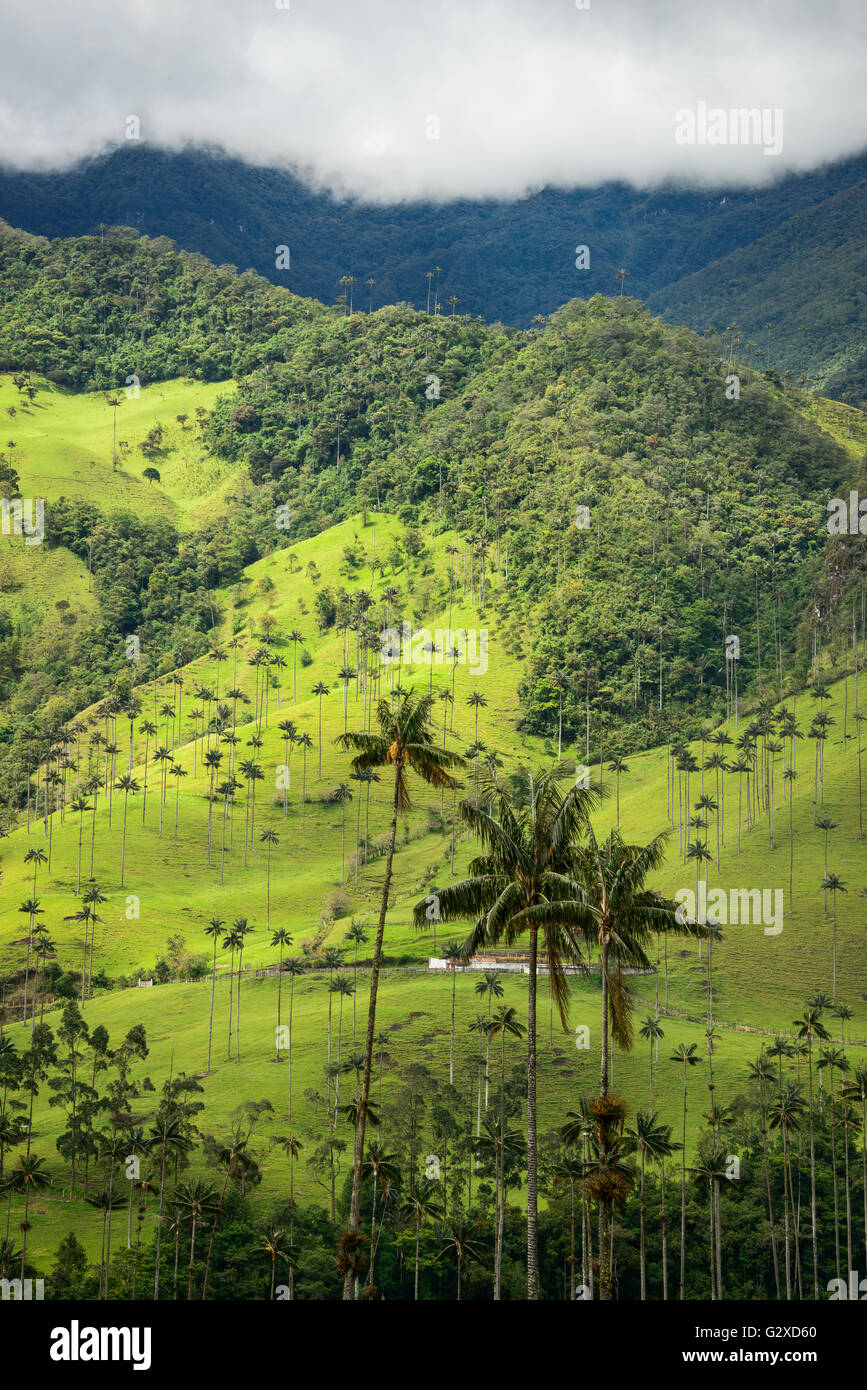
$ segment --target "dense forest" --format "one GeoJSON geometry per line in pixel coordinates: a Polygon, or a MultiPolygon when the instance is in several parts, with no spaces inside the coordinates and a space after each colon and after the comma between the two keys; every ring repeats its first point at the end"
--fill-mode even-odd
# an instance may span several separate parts
{"type": "Polygon", "coordinates": [[[371,277],[373,306],[406,301],[420,308],[426,303],[427,273],[441,266],[442,303],[456,295],[463,312],[524,327],[576,296],[614,293],[618,269],[627,268],[631,292],[669,320],[682,319],[701,332],[710,324],[721,332],[735,321],[763,364],[856,404],[865,402],[863,340],[863,231],[867,166],[863,156],[753,189],[628,188],[545,189],[513,202],[484,201],[378,207],[314,191],[287,172],[251,167],[217,154],[191,150],[176,155],[130,141],[126,147],[57,174],[0,170],[0,214],[8,223],[48,237],[76,237],[116,223],[152,236],[168,235],[189,251],[255,271],[300,294],[331,304],[340,294],[343,276],[354,275],[360,288],[371,277]],[[292,266],[278,269],[276,250],[288,246],[292,266]],[[578,246],[589,246],[589,266],[576,270],[578,246]],[[768,358],[767,321],[774,328],[768,358]]]}
{"type": "MultiPolygon", "coordinates": [[[[215,616],[209,593],[272,546],[286,546],[363,507],[388,507],[417,529],[456,528],[471,545],[479,570],[478,611],[484,611],[486,565],[508,578],[495,603],[509,643],[529,659],[522,695],[527,729],[547,733],[556,708],[570,737],[580,730],[589,694],[603,696],[625,751],[659,740],[672,712],[688,710],[697,718],[724,711],[730,696],[724,637],[740,633],[742,690],[778,682],[784,660],[809,671],[820,645],[840,636],[843,599],[857,581],[857,539],[832,547],[825,523],[827,501],[859,483],[844,449],[804,418],[798,392],[740,359],[735,334],[703,337],[659,323],[631,296],[574,301],[526,332],[399,305],[364,313],[351,299],[331,310],[156,240],[117,228],[106,235],[51,243],[9,232],[0,240],[0,364],[18,373],[22,397],[33,373],[63,385],[118,392],[130,376],[145,383],[179,374],[210,381],[234,375],[239,385],[196,423],[208,450],[244,463],[253,486],[233,502],[231,527],[216,523],[182,542],[173,528],[101,513],[96,503],[53,502],[47,509],[48,543],[65,545],[92,565],[101,607],[98,626],[73,636],[17,694],[4,740],[57,688],[80,700],[110,668],[117,637],[137,622],[170,670],[203,649],[215,616]],[[266,522],[278,505],[292,517],[282,533],[266,522]],[[579,632],[569,620],[577,607],[585,616],[579,632]]],[[[4,636],[13,671],[23,662],[8,624],[4,636]]]]}

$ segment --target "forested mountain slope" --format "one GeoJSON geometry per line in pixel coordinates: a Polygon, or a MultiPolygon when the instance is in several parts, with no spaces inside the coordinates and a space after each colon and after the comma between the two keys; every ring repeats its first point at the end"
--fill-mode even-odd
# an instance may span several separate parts
{"type": "Polygon", "coordinates": [[[355,301],[368,304],[367,280],[373,277],[373,307],[404,300],[425,308],[429,271],[440,266],[437,284],[443,313],[454,294],[464,312],[523,326],[574,297],[614,293],[617,269],[627,267],[630,291],[662,313],[662,305],[698,330],[743,322],[746,338],[770,320],[782,345],[805,325],[798,353],[771,354],[773,366],[802,364],[814,384],[833,393],[849,391],[862,403],[865,390],[863,363],[850,361],[842,379],[840,344],[829,341],[824,325],[835,318],[848,348],[863,334],[863,305],[851,316],[860,295],[857,258],[841,248],[833,227],[837,196],[846,194],[854,223],[863,219],[866,164],[864,155],[753,190],[607,187],[538,191],[521,200],[374,206],[317,193],[285,171],[252,167],[208,151],[169,153],[135,143],[56,175],[0,171],[0,217],[47,236],[75,236],[119,223],[153,236],[168,234],[184,247],[220,262],[249,267],[300,294],[331,303],[342,292],[341,277],[356,276],[355,301]],[[755,264],[757,277],[714,270],[722,259],[745,250],[742,271],[755,264]],[[805,241],[810,265],[819,253],[825,261],[812,281],[806,276],[805,241]],[[576,270],[576,249],[590,247],[589,268],[576,270]],[[288,246],[292,265],[278,270],[276,251],[288,246]]]}

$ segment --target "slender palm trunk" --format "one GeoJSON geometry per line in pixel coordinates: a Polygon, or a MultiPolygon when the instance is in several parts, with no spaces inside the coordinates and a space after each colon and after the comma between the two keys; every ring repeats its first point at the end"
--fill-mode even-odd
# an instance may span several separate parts
{"type": "Polygon", "coordinates": [[[528,1027],[527,1123],[528,1128],[527,1151],[527,1266],[528,1300],[537,1302],[540,1298],[538,1234],[537,1120],[536,1092],[537,1082],[537,1038],[536,1034],[537,988],[538,927],[530,931],[529,950],[528,1027]]]}
{"type": "MultiPolygon", "coordinates": [[[[353,1175],[348,1230],[356,1235],[360,1229],[360,1206],[365,1133],[369,1101],[376,1018],[376,1008],[386,916],[388,907],[396,839],[401,772],[403,765],[401,759],[396,759],[392,817],[385,873],[371,969],[369,1005],[362,1087],[358,1108],[354,1140],[353,1175]]],[[[358,1281],[353,1270],[348,1269],[344,1276],[343,1300],[351,1300],[358,1281]]]]}

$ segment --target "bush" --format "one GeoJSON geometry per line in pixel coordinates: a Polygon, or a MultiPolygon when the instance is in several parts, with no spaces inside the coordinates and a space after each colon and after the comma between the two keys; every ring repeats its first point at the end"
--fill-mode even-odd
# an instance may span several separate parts
{"type": "Polygon", "coordinates": [[[323,915],[336,919],[346,915],[350,907],[350,897],[342,890],[334,890],[326,894],[323,905],[323,915]]]}

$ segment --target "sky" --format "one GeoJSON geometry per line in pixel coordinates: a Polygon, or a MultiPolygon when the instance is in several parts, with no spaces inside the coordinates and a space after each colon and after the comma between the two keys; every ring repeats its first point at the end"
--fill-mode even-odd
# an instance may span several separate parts
{"type": "Polygon", "coordinates": [[[468,0],[74,0],[0,0],[0,163],[20,169],[59,169],[134,139],[177,151],[188,144],[216,148],[254,164],[290,168],[315,187],[379,202],[520,196],[544,186],[576,187],[620,179],[643,187],[671,180],[692,186],[757,185],[867,148],[867,6],[863,0],[468,0]],[[746,140],[736,121],[713,114],[741,109],[765,113],[746,140]]]}

